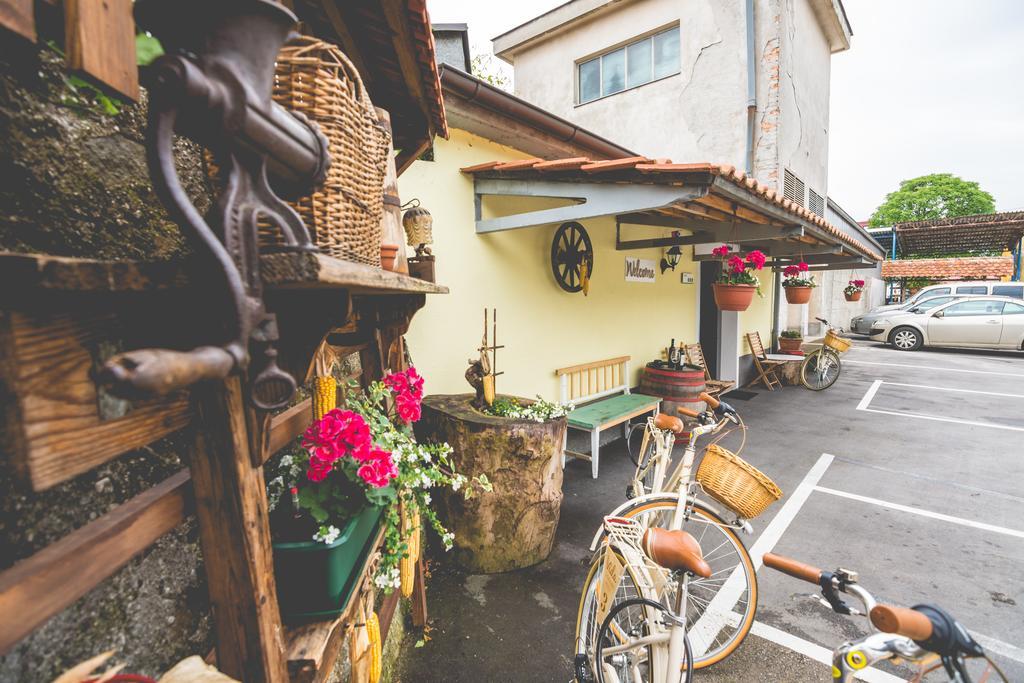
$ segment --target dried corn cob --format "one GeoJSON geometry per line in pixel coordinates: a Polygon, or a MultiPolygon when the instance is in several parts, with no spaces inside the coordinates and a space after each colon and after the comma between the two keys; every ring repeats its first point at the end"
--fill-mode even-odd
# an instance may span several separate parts
{"type": "Polygon", "coordinates": [[[371,659],[369,683],[377,683],[380,679],[382,671],[382,646],[379,622],[376,612],[371,612],[366,624],[370,642],[371,659]]]}
{"type": "Polygon", "coordinates": [[[335,379],[330,376],[317,376],[314,380],[314,394],[313,399],[314,419],[319,420],[328,412],[336,407],[337,393],[337,384],[335,379]]]}

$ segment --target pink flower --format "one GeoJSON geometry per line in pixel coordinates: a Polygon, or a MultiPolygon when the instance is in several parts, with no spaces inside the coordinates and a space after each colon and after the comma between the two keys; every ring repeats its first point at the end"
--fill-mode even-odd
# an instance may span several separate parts
{"type": "Polygon", "coordinates": [[[332,464],[324,462],[315,457],[311,457],[309,468],[307,472],[308,479],[313,482],[320,482],[324,480],[330,472],[332,468],[332,464]]]}
{"type": "Polygon", "coordinates": [[[735,255],[728,259],[727,265],[733,272],[737,274],[742,273],[745,269],[745,265],[743,259],[737,255],[735,255]]]}
{"type": "Polygon", "coordinates": [[[766,261],[766,257],[764,253],[759,250],[752,250],[746,257],[747,262],[754,266],[755,269],[760,270],[766,261]]]}
{"type": "Polygon", "coordinates": [[[403,422],[409,423],[418,421],[421,416],[421,400],[411,393],[399,394],[396,398],[396,410],[399,417],[403,422]]]}
{"type": "Polygon", "coordinates": [[[788,278],[794,277],[798,276],[800,272],[800,268],[795,265],[788,265],[783,271],[783,275],[788,278]]]}
{"type": "Polygon", "coordinates": [[[801,272],[805,272],[809,270],[809,265],[805,262],[799,262],[798,267],[801,272]]]}
{"type": "Polygon", "coordinates": [[[363,460],[371,445],[371,436],[369,426],[361,415],[349,410],[334,409],[309,427],[303,435],[303,446],[310,452],[311,456],[329,463],[351,453],[358,460],[363,460]]]}
{"type": "Polygon", "coordinates": [[[863,280],[855,280],[854,283],[857,287],[861,288],[865,285],[865,281],[863,280]]]}
{"type": "Polygon", "coordinates": [[[728,245],[722,245],[717,247],[712,250],[712,254],[717,257],[724,257],[729,254],[730,249],[728,245]]]}
{"type": "Polygon", "coordinates": [[[393,373],[388,375],[384,378],[383,382],[393,393],[398,394],[405,392],[409,388],[408,376],[404,373],[393,373]]]}
{"type": "Polygon", "coordinates": [[[411,367],[405,372],[409,383],[410,393],[420,398],[423,394],[424,379],[420,376],[414,367],[411,367]]]}
{"type": "Polygon", "coordinates": [[[389,482],[397,476],[398,472],[389,452],[379,448],[372,448],[369,459],[358,469],[357,474],[366,483],[376,488],[387,486],[389,482]]]}

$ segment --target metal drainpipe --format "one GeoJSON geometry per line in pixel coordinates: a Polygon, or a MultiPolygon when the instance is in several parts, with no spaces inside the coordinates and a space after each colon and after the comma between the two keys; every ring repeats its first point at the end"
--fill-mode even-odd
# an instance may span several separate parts
{"type": "Polygon", "coordinates": [[[772,326],[772,339],[769,345],[776,350],[778,350],[779,317],[781,298],[781,273],[773,269],[773,285],[772,308],[771,314],[773,323],[772,326]]]}
{"type": "Polygon", "coordinates": [[[756,86],[754,0],[745,0],[746,18],[747,79],[747,125],[746,148],[746,174],[753,175],[754,170],[754,145],[756,110],[756,86]]]}

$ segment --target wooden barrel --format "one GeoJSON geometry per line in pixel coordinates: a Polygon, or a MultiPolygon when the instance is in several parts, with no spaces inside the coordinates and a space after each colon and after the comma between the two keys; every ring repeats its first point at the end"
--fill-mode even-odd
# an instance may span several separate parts
{"type": "Polygon", "coordinates": [[[643,370],[640,382],[640,393],[660,397],[663,402],[661,411],[675,416],[677,407],[683,407],[700,412],[706,408],[705,404],[699,397],[706,389],[704,373],[703,369],[693,366],[684,365],[681,369],[673,369],[649,363],[643,370]]]}

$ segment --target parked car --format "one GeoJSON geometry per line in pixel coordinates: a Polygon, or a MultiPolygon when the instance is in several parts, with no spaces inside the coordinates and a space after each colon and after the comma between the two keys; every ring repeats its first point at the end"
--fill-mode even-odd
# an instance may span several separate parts
{"type": "Polygon", "coordinates": [[[957,294],[962,296],[967,295],[983,295],[1006,296],[1018,299],[1024,299],[1024,283],[1019,282],[985,281],[958,281],[925,286],[905,302],[880,306],[872,309],[870,313],[895,310],[908,303],[916,303],[928,298],[944,295],[957,294]]]}
{"type": "Polygon", "coordinates": [[[868,313],[852,318],[850,325],[850,331],[857,334],[870,334],[871,329],[875,322],[898,312],[923,312],[961,297],[954,295],[945,295],[909,302],[899,305],[896,309],[882,310],[875,309],[868,313]]]}
{"type": "Polygon", "coordinates": [[[1024,301],[1006,296],[976,296],[954,300],[925,312],[895,311],[874,323],[870,331],[872,340],[892,344],[897,350],[914,351],[925,345],[932,346],[1024,349],[1024,301]]]}

